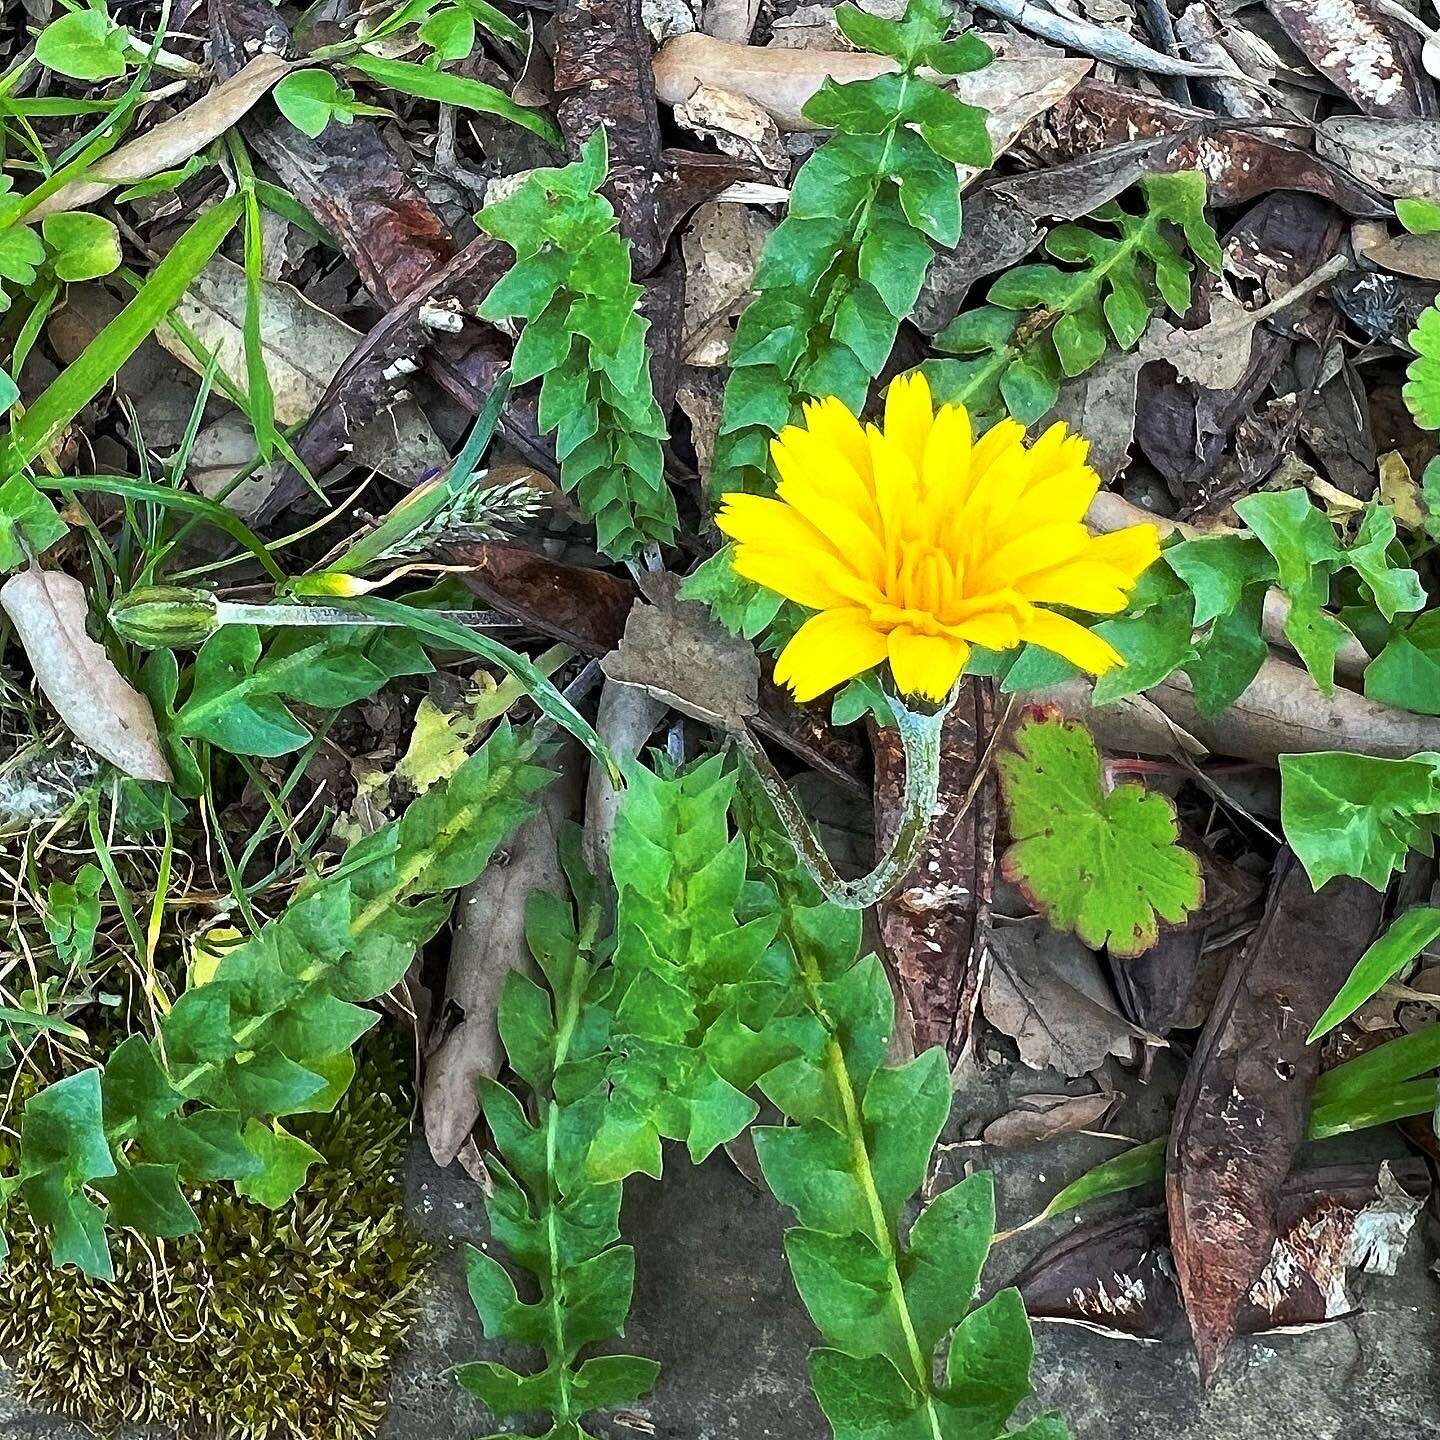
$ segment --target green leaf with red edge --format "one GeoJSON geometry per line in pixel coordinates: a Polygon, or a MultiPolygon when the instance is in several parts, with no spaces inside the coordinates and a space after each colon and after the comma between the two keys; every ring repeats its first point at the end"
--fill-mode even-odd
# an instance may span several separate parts
{"type": "Polygon", "coordinates": [[[1134,957],[1156,943],[1160,918],[1176,924],[1202,903],[1203,886],[1198,859],[1178,843],[1175,810],[1168,799],[1129,782],[1106,792],[1099,753],[1088,730],[1051,709],[1030,714],[1016,730],[1013,749],[1000,755],[998,762],[1013,842],[1001,858],[1005,877],[1018,885],[1056,929],[1074,931],[1084,943],[1095,948],[1107,945],[1116,956],[1134,957]]]}

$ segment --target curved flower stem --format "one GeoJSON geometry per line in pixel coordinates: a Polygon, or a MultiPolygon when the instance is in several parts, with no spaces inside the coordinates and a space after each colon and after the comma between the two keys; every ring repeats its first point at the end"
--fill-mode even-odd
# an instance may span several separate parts
{"type": "Polygon", "coordinates": [[[906,769],[900,818],[889,849],[868,874],[853,881],[840,877],[804,812],[758,742],[746,731],[741,731],[737,740],[774,806],[801,859],[827,899],[846,908],[863,909],[889,896],[900,884],[916,862],[933,818],[938,797],[943,723],[955,704],[960,682],[934,713],[916,713],[894,696],[886,695],[901,737],[906,769]]]}

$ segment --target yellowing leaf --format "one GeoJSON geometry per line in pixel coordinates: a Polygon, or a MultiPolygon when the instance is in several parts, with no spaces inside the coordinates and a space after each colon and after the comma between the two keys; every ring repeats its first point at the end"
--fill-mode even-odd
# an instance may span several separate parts
{"type": "Polygon", "coordinates": [[[1178,923],[1202,902],[1203,888],[1197,857],[1176,843],[1177,825],[1174,808],[1165,797],[1132,783],[1104,792],[1099,754],[1088,731],[1051,711],[1026,718],[1015,732],[1014,749],[1001,755],[998,762],[1013,842],[1001,859],[1005,877],[1018,885],[1057,930],[1073,931],[1094,949],[1106,944],[1116,956],[1134,957],[1156,943],[1159,918],[1178,923]]]}

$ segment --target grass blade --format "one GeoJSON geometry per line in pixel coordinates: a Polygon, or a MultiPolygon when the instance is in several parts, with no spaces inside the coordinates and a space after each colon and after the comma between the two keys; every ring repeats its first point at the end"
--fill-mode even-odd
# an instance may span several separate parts
{"type": "Polygon", "coordinates": [[[1440,907],[1414,907],[1404,913],[1361,956],[1348,978],[1308,1036],[1308,1041],[1312,1043],[1349,1017],[1363,1004],[1379,992],[1384,985],[1440,936],[1440,907]]]}
{"type": "Polygon", "coordinates": [[[184,233],[154,270],[137,295],[95,337],[71,365],[66,368],[13,427],[0,449],[0,475],[8,476],[21,470],[52,444],[61,431],[112,378],[143,341],[167,315],[234,226],[242,211],[243,197],[236,193],[212,208],[184,233]]]}
{"type": "Polygon", "coordinates": [[[497,87],[409,62],[385,59],[362,53],[347,57],[345,63],[382,85],[414,96],[497,116],[529,130],[559,150],[563,145],[563,139],[557,126],[540,111],[517,103],[497,87]]]}

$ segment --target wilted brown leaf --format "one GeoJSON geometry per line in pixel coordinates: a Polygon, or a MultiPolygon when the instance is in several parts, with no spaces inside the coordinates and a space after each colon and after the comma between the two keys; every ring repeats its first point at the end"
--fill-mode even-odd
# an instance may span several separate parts
{"type": "Polygon", "coordinates": [[[85,633],[89,608],[86,590],[79,580],[65,573],[32,568],[14,575],[0,587],[0,606],[10,618],[42,693],[76,738],[127,775],[138,779],[169,782],[172,777],[149,702],[124,679],[103,648],[85,633]]]}
{"type": "Polygon", "coordinates": [[[1337,878],[1315,893],[1302,868],[1286,850],[1277,863],[1265,916],[1225,978],[1178,1097],[1167,1157],[1167,1202],[1176,1272],[1205,1382],[1209,1384],[1235,1332],[1242,1304],[1264,1269],[1278,1233],[1280,1194],[1305,1128],[1320,1052],[1306,1041],[1310,1029],[1375,935],[1384,898],[1359,880],[1337,878]]]}

